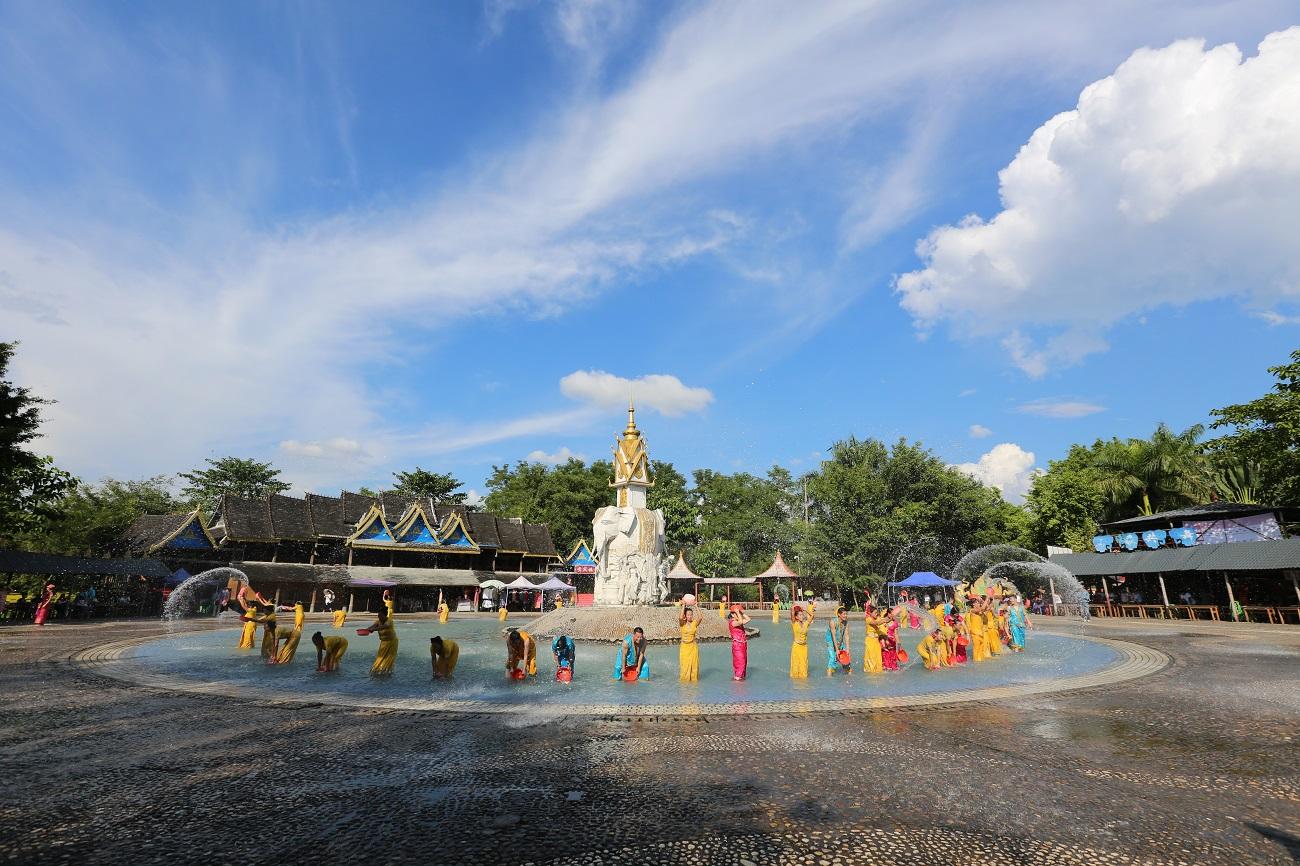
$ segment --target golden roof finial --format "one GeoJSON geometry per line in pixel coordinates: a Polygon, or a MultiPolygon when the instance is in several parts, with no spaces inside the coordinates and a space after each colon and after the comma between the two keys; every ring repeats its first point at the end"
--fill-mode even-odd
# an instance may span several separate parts
{"type": "Polygon", "coordinates": [[[624,432],[625,437],[640,435],[635,423],[635,410],[632,398],[630,395],[629,400],[627,425],[624,432]]]}

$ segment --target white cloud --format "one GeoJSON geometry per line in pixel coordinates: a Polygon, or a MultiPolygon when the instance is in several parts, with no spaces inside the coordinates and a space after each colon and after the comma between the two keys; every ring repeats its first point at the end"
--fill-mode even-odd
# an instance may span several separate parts
{"type": "Polygon", "coordinates": [[[971,438],[985,438],[991,435],[993,431],[986,427],[980,424],[974,424],[969,427],[969,434],[971,438]]]}
{"type": "Polygon", "coordinates": [[[977,393],[977,389],[973,388],[966,388],[961,391],[958,395],[959,398],[964,398],[975,395],[977,393]]]}
{"type": "Polygon", "coordinates": [[[317,459],[329,459],[333,460],[360,457],[364,453],[361,443],[355,440],[341,437],[321,441],[301,442],[297,440],[285,440],[280,443],[280,449],[286,454],[317,459]]]}
{"type": "Polygon", "coordinates": [[[1040,470],[1034,468],[1035,455],[1014,443],[999,443],[979,458],[978,462],[958,464],[955,468],[983,483],[998,490],[1007,501],[1015,503],[1022,501],[1034,477],[1040,470]]]}
{"type": "Polygon", "coordinates": [[[1272,310],[1256,312],[1255,316],[1264,321],[1271,327],[1300,324],[1300,316],[1294,315],[1284,315],[1272,310]]]}
{"type": "MultiPolygon", "coordinates": [[[[326,59],[327,118],[304,115],[314,103],[284,71],[229,52],[197,30],[182,33],[54,7],[6,6],[0,22],[6,45],[41,45],[41,51],[0,51],[0,105],[40,134],[13,147],[52,155],[46,172],[28,171],[25,159],[0,161],[0,300],[9,336],[23,340],[15,371],[58,404],[49,408],[47,448],[77,473],[133,475],[192,466],[216,449],[264,456],[280,442],[359,441],[375,462],[406,453],[436,453],[557,428],[567,413],[533,415],[500,424],[452,421],[430,428],[388,430],[374,368],[481,314],[554,315],[616,283],[623,286],[696,255],[718,255],[748,228],[683,189],[702,176],[735,173],[782,145],[810,146],[820,136],[836,136],[950,82],[1078,68],[1145,34],[1174,28],[1189,0],[1153,0],[1139,9],[1090,3],[1026,5],[1005,0],[972,6],[773,2],[762,4],[700,3],[669,16],[644,49],[601,86],[547,95],[541,121],[464,165],[438,166],[441,186],[413,184],[409,197],[356,197],[323,214],[304,208],[285,218],[298,164],[328,137],[344,151],[344,175],[366,177],[353,127],[365,114],[329,49],[303,53],[326,59]]],[[[919,167],[896,163],[895,180],[856,203],[870,236],[925,188],[919,167]]],[[[614,20],[573,0],[564,38],[576,44],[614,20]]],[[[1199,6],[1200,21],[1246,27],[1271,12],[1199,6]]],[[[702,398],[662,398],[663,412],[692,411],[702,398]]],[[[518,3],[501,0],[486,7],[491,29],[518,3]]],[[[834,290],[825,289],[806,307],[834,311],[834,290]]],[[[789,305],[792,293],[765,291],[755,302],[789,305]]]]}
{"type": "Polygon", "coordinates": [[[538,462],[553,465],[564,463],[572,459],[576,459],[586,462],[586,455],[573,453],[568,447],[564,446],[558,452],[548,453],[540,449],[534,450],[527,455],[527,461],[538,462]]]}
{"type": "Polygon", "coordinates": [[[1244,59],[1234,44],[1206,49],[1203,40],[1184,40],[1159,50],[1139,49],[1110,76],[1083,89],[1076,109],[1059,114],[1042,125],[999,176],[1003,210],[987,222],[975,216],[935,230],[917,246],[925,267],[895,281],[902,305],[924,330],[943,322],[962,337],[1000,336],[1013,362],[1033,377],[1106,348],[1104,334],[1111,325],[1147,310],[1225,297],[1260,306],[1300,295],[1300,247],[1293,238],[1300,221],[1300,31],[1298,27],[1267,36],[1255,57],[1244,59]]]}
{"type": "Polygon", "coordinates": [[[1076,400],[1057,400],[1044,398],[1021,404],[1016,410],[1021,413],[1053,418],[1077,418],[1099,413],[1105,411],[1105,407],[1097,404],[1076,400]]]}
{"type": "Polygon", "coordinates": [[[602,371],[591,370],[574,372],[562,378],[560,384],[562,393],[569,397],[603,409],[625,408],[631,397],[639,407],[648,407],[670,417],[703,410],[714,400],[713,393],[706,388],[685,386],[676,376],[659,374],[646,375],[635,379],[621,377],[602,371]]]}

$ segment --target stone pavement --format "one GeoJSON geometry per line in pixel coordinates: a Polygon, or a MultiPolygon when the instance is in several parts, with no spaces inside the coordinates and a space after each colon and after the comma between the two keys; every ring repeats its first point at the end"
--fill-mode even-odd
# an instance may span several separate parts
{"type": "MultiPolygon", "coordinates": [[[[291,707],[123,685],[69,659],[103,642],[162,631],[155,622],[0,628],[0,863],[336,863],[370,856],[376,863],[643,864],[1053,863],[1293,863],[1300,851],[1300,628],[1114,620],[1087,625],[1083,633],[1128,641],[1165,652],[1173,663],[1143,678],[1082,690],[944,707],[778,715],[643,719],[448,715],[318,706],[291,707]]],[[[1038,618],[1041,628],[1077,628],[1038,618]]]]}

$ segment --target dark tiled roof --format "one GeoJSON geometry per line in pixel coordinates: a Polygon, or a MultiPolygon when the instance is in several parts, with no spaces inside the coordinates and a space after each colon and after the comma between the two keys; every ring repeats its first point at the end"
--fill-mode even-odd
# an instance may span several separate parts
{"type": "Polygon", "coordinates": [[[411,502],[417,501],[411,497],[391,492],[381,492],[380,500],[386,522],[390,527],[395,526],[405,513],[411,502]]]}
{"type": "Polygon", "coordinates": [[[235,540],[269,540],[274,538],[273,529],[267,499],[247,499],[227,494],[223,496],[219,507],[221,520],[224,525],[224,537],[235,540]]]}
{"type": "Polygon", "coordinates": [[[328,497],[310,493],[305,496],[314,532],[319,536],[325,536],[346,537],[349,533],[343,522],[343,514],[342,501],[340,497],[328,497]]]}
{"type": "Polygon", "coordinates": [[[500,547],[500,539],[497,532],[497,519],[492,515],[481,512],[471,512],[466,513],[466,522],[475,541],[480,547],[500,547]]]}
{"type": "Polygon", "coordinates": [[[276,538],[299,540],[312,540],[316,535],[312,523],[311,515],[306,500],[272,493],[269,497],[269,507],[273,532],[276,538]]]}
{"type": "Polygon", "coordinates": [[[1077,576],[1123,575],[1184,572],[1263,571],[1300,568],[1300,538],[1278,540],[1197,545],[1192,547],[1101,554],[1095,553],[1076,553],[1053,556],[1050,561],[1063,567],[1077,576]]]}
{"type": "Polygon", "coordinates": [[[454,504],[452,505],[444,504],[433,506],[431,514],[435,515],[439,524],[444,523],[449,516],[454,513],[459,514],[465,521],[468,510],[464,505],[454,504]]]}
{"type": "Polygon", "coordinates": [[[559,557],[551,537],[548,526],[544,524],[530,524],[525,524],[525,530],[527,549],[530,554],[559,557]]]}
{"type": "Polygon", "coordinates": [[[1103,524],[1104,528],[1125,531],[1136,531],[1148,528],[1167,528],[1174,524],[1195,520],[1199,521],[1236,518],[1279,511],[1290,510],[1272,506],[1253,504],[1249,505],[1225,502],[1215,502],[1147,515],[1143,515],[1103,524]]]}
{"type": "Polygon", "coordinates": [[[128,555],[139,556],[148,552],[151,548],[176,532],[193,516],[188,514],[152,515],[143,515],[136,518],[127,530],[123,538],[128,555]]]}
{"type": "Polygon", "coordinates": [[[350,535],[356,525],[365,515],[375,501],[369,497],[347,491],[341,493],[343,513],[343,520],[347,528],[345,535],[350,535]]]}
{"type": "Polygon", "coordinates": [[[527,551],[527,540],[523,523],[519,518],[496,518],[497,532],[502,550],[521,551],[527,551]]]}
{"type": "Polygon", "coordinates": [[[20,551],[0,550],[0,573],[17,574],[130,576],[167,577],[171,572],[160,560],[152,558],[132,559],[97,559],[20,551]]]}

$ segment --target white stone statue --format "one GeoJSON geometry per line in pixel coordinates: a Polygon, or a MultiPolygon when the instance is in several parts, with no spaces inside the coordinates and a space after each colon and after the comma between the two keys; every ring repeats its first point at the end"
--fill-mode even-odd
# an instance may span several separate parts
{"type": "Polygon", "coordinates": [[[629,406],[628,425],[614,447],[615,478],[609,485],[617,491],[617,504],[599,509],[593,520],[594,554],[598,562],[595,584],[594,602],[598,605],[649,605],[661,603],[668,595],[666,573],[663,512],[646,507],[646,490],[654,485],[648,474],[648,460],[645,443],[635,425],[634,408],[629,406]]]}

